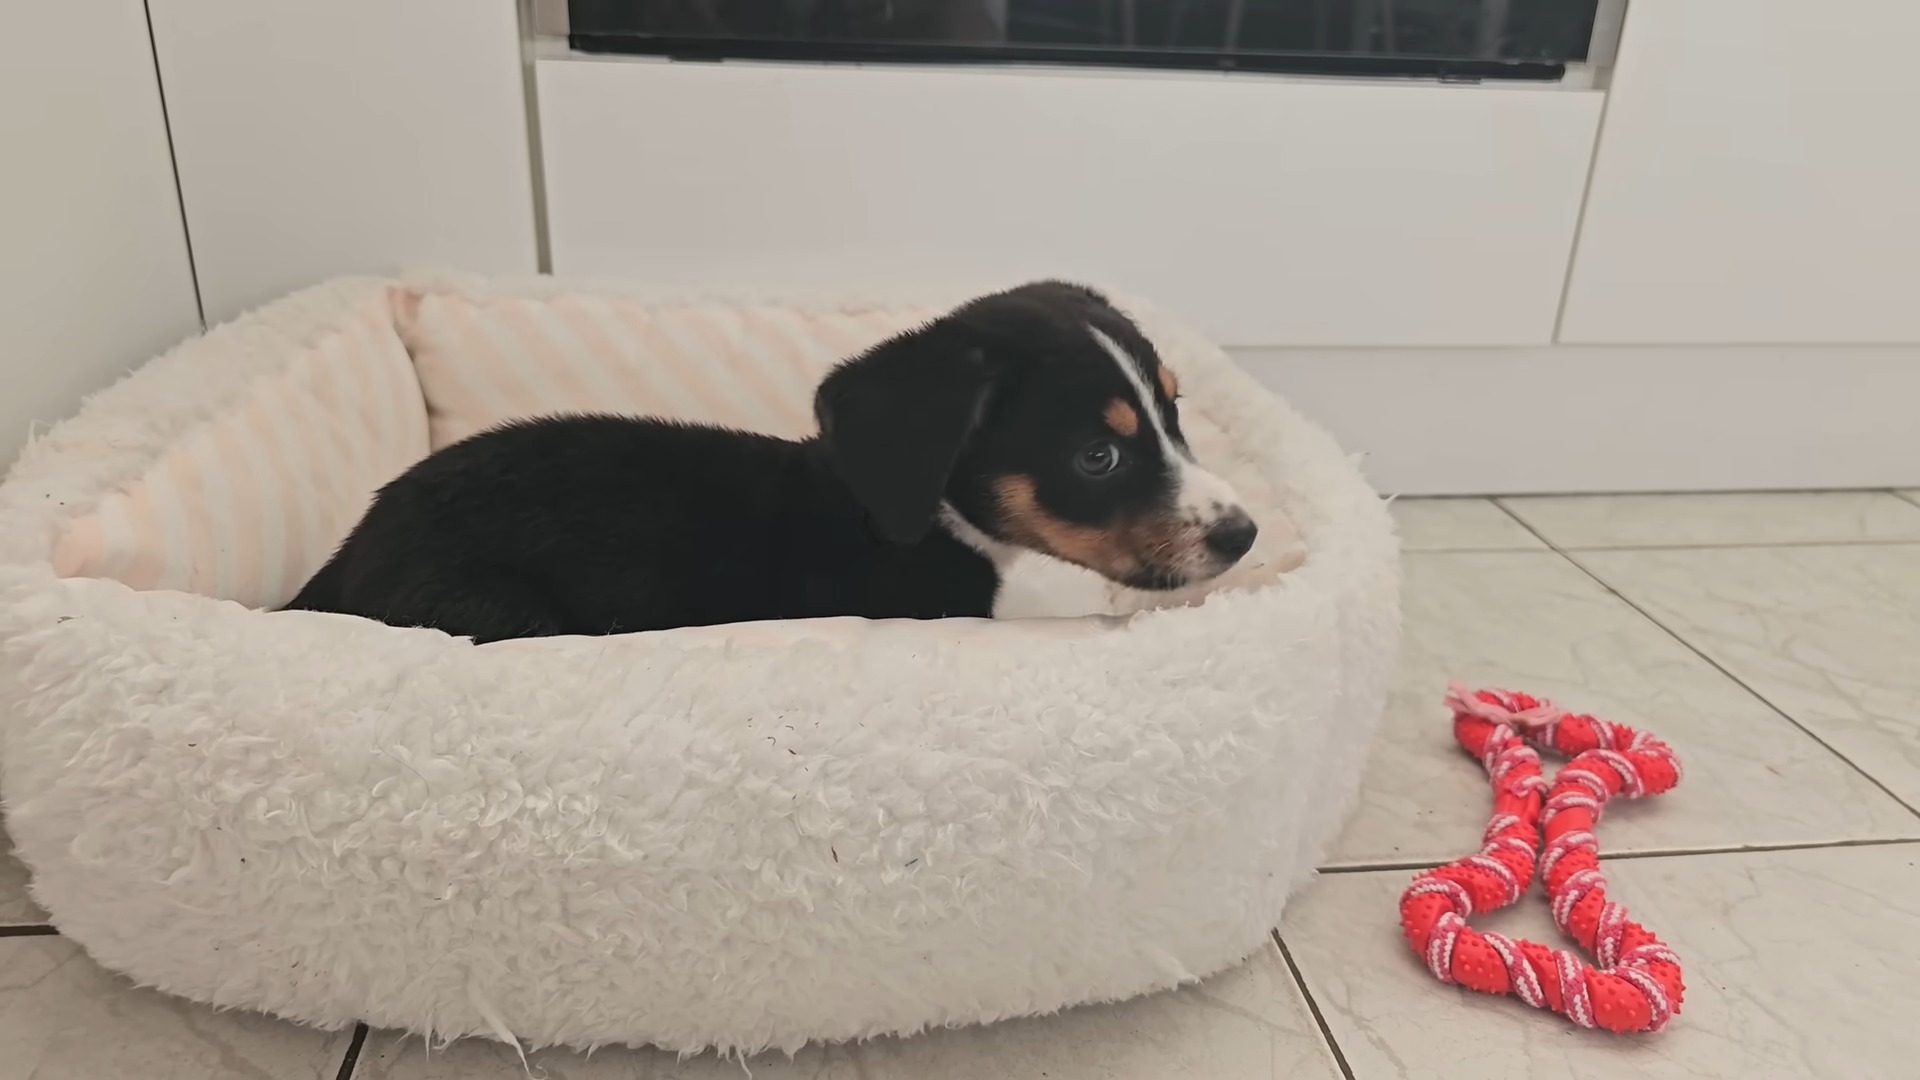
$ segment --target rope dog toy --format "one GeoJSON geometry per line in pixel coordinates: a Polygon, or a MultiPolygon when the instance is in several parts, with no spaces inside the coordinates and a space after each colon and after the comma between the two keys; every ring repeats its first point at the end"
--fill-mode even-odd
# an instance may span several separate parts
{"type": "Polygon", "coordinates": [[[1484,689],[1471,693],[1456,683],[1446,696],[1457,743],[1483,763],[1493,791],[1493,812],[1478,852],[1417,876],[1400,898],[1401,927],[1410,946],[1438,980],[1486,993],[1512,994],[1531,1006],[1562,1014],[1580,1026],[1620,1032],[1659,1031],[1680,1008],[1684,986],[1677,956],[1651,932],[1628,919],[1624,907],[1609,900],[1593,828],[1608,800],[1618,793],[1633,798],[1665,792],[1680,780],[1681,768],[1670,748],[1647,733],[1585,715],[1575,715],[1523,693],[1484,689]],[[1517,901],[1533,877],[1537,864],[1556,925],[1598,961],[1591,967],[1578,954],[1471,929],[1464,922],[1474,911],[1490,911],[1517,901]],[[1530,742],[1572,758],[1549,783],[1542,773],[1539,754],[1530,742]]]}

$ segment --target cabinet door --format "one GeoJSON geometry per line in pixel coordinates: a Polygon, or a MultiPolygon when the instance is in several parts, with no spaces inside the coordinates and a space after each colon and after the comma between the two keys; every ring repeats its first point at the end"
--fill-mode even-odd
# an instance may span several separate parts
{"type": "Polygon", "coordinates": [[[304,3],[263,3],[259,0],[150,0],[155,41],[170,116],[184,202],[209,321],[218,321],[326,277],[434,264],[481,273],[531,274],[538,263],[519,32],[512,0],[314,0],[304,3]]]}
{"type": "Polygon", "coordinates": [[[9,4],[0,15],[0,469],[12,459],[31,427],[60,420],[71,413],[83,397],[201,327],[143,6],[139,0],[9,4]]]}
{"type": "Polygon", "coordinates": [[[1915,79],[1913,49],[1920,36],[1920,5],[1902,0],[1638,0],[1631,5],[1609,98],[1562,325],[1561,341],[1588,343],[1775,343],[1920,342],[1920,80],[1915,79]]]}
{"type": "Polygon", "coordinates": [[[1146,296],[1188,316],[1229,345],[1545,344],[1552,336],[1600,105],[1599,92],[1556,86],[1465,86],[1183,74],[643,62],[544,60],[537,69],[554,271],[769,289],[985,288],[1039,276],[1079,277],[1146,296]]]}

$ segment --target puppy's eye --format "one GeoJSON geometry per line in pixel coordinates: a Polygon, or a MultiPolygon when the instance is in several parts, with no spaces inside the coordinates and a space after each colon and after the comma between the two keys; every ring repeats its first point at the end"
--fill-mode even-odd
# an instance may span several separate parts
{"type": "Polygon", "coordinates": [[[1084,474],[1095,477],[1108,475],[1118,468],[1122,459],[1121,451],[1118,445],[1110,441],[1103,440],[1089,445],[1080,450],[1075,459],[1076,466],[1084,474]]]}

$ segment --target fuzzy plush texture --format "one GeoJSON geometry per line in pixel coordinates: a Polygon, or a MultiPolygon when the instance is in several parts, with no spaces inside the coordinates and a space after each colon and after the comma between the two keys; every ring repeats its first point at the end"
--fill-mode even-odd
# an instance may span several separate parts
{"type": "MultiPolygon", "coordinates": [[[[0,791],[38,902],[101,963],[147,985],[217,1005],[264,1010],[329,1028],[351,1023],[579,1046],[619,1043],[744,1052],[1028,1015],[1170,987],[1227,968],[1258,947],[1348,810],[1397,655],[1398,547],[1384,506],[1337,446],[1192,332],[1134,308],[1182,382],[1187,405],[1229,433],[1229,477],[1260,480],[1305,542],[1306,564],[1274,581],[1124,618],[928,623],[827,620],[486,645],[329,614],[257,612],[230,601],[56,574],[51,557],[64,529],[287,363],[386,282],[351,280],[309,289],[174,350],[103,393],[31,446],[0,489],[0,791]]],[[[618,288],[431,279],[410,287],[529,297],[618,288]]],[[[795,298],[804,312],[853,302],[795,298]]]]}

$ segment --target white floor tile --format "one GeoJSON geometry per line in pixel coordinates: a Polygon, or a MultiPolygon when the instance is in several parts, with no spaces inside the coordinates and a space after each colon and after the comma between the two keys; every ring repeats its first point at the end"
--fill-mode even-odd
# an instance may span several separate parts
{"type": "Polygon", "coordinates": [[[1449,861],[1476,845],[1490,805],[1482,771],[1453,742],[1441,698],[1449,681],[1525,690],[1571,708],[1648,729],[1674,746],[1688,771],[1680,787],[1656,799],[1610,808],[1603,842],[1610,851],[1672,850],[1920,836],[1920,819],[1559,555],[1427,553],[1405,557],[1406,644],[1403,669],[1365,779],[1360,804],[1328,860],[1343,865],[1449,861]]]}
{"type": "Polygon", "coordinates": [[[1920,507],[1885,492],[1824,492],[1509,498],[1500,502],[1554,544],[1563,548],[1601,548],[1920,540],[1920,507]]]}
{"type": "MultiPolygon", "coordinates": [[[[1172,1080],[1189,1077],[1210,1080],[1336,1080],[1339,1071],[1278,952],[1270,944],[1246,965],[1195,987],[1117,1005],[1075,1009],[1056,1016],[929,1033],[919,1037],[804,1050],[795,1060],[774,1054],[747,1062],[754,1080],[1172,1080]]],[[[512,1049],[497,1043],[468,1039],[428,1055],[420,1040],[374,1031],[363,1049],[355,1080],[519,1080],[526,1075],[512,1049]]],[[[705,1056],[682,1062],[663,1052],[602,1049],[590,1056],[546,1050],[530,1056],[534,1074],[556,1080],[738,1080],[747,1075],[740,1064],[705,1056]]]]}
{"type": "MultiPolygon", "coordinates": [[[[1778,707],[1809,728],[1912,805],[1920,807],[1920,545],[1580,553],[1580,561],[1778,707]]],[[[1796,788],[1792,804],[1807,808],[1818,795],[1796,788]]]]}
{"type": "Polygon", "coordinates": [[[33,903],[28,894],[29,875],[27,870],[12,854],[12,843],[4,828],[4,823],[0,821],[0,926],[42,925],[47,922],[46,914],[33,903]]]}
{"type": "Polygon", "coordinates": [[[1917,505],[1920,505],[1920,489],[1907,489],[1895,493],[1903,498],[1917,505]]]}
{"type": "Polygon", "coordinates": [[[1390,508],[1398,524],[1404,551],[1544,549],[1545,544],[1489,500],[1474,498],[1443,498],[1439,499],[1395,499],[1390,508]]]}
{"type": "Polygon", "coordinates": [[[92,963],[73,943],[58,937],[0,937],[0,1080],[104,1080],[135,1077],[150,1080],[334,1080],[348,1044],[349,1033],[324,1033],[254,1014],[220,1012],[151,991],[136,989],[92,963]]]}
{"type": "MultiPolygon", "coordinates": [[[[1626,1036],[1579,1030],[1559,1016],[1527,1008],[1516,1000],[1441,986],[1412,955],[1397,930],[1397,900],[1410,875],[1392,872],[1328,875],[1292,904],[1282,933],[1357,1080],[1544,1080],[1630,1077],[1641,1080],[1897,1077],[1914,1075],[1916,995],[1920,989],[1920,845],[1805,850],[1608,861],[1610,895],[1679,953],[1687,986],[1683,1009],[1663,1033],[1626,1036]]],[[[1514,910],[1475,920],[1477,926],[1563,946],[1536,893],[1514,910]]]]}

